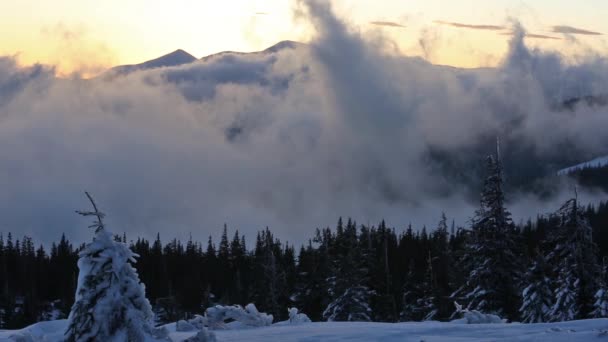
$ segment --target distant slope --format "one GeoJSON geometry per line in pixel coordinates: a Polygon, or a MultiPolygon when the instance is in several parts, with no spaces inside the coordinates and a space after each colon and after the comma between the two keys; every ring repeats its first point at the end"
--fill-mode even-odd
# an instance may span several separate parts
{"type": "Polygon", "coordinates": [[[597,168],[602,167],[608,165],[608,155],[599,157],[592,160],[588,161],[578,164],[562,169],[557,172],[558,175],[565,175],[582,169],[589,168],[597,168]]]}
{"type": "Polygon", "coordinates": [[[241,55],[243,56],[248,55],[254,55],[265,54],[276,53],[285,49],[295,49],[299,47],[306,46],[306,44],[288,40],[284,40],[272,46],[261,51],[247,52],[225,51],[209,55],[201,58],[202,61],[206,61],[226,55],[241,55]]]}
{"type": "Polygon", "coordinates": [[[152,60],[147,61],[139,64],[118,66],[111,69],[101,76],[117,76],[129,74],[135,71],[151,69],[163,67],[179,66],[180,65],[191,63],[197,60],[195,57],[183,50],[179,49],[175,51],[152,60]]]}
{"type": "MultiPolygon", "coordinates": [[[[153,69],[157,68],[178,66],[191,63],[197,61],[196,57],[183,50],[179,49],[175,51],[152,60],[137,64],[116,66],[110,69],[101,75],[102,78],[111,79],[118,76],[123,76],[136,71],[153,69]]],[[[287,40],[286,41],[282,41],[262,51],[250,52],[245,52],[225,51],[206,56],[200,59],[202,61],[207,61],[225,55],[252,55],[276,53],[285,49],[294,49],[300,46],[305,46],[305,44],[287,40]]]]}

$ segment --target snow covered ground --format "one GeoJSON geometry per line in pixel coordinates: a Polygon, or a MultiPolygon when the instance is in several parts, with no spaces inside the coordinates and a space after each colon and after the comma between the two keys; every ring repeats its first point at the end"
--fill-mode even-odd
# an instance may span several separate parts
{"type": "Polygon", "coordinates": [[[596,167],[602,167],[608,165],[608,155],[606,156],[599,157],[589,161],[585,162],[566,168],[562,169],[557,172],[558,175],[565,175],[577,170],[585,168],[596,167]]]}
{"type": "MultiPolygon", "coordinates": [[[[218,342],[233,341],[268,342],[266,341],[285,342],[295,341],[304,342],[322,341],[337,342],[345,341],[422,342],[435,342],[439,341],[454,342],[498,341],[574,342],[583,341],[608,341],[608,335],[601,332],[608,328],[608,318],[557,323],[537,324],[471,324],[428,322],[396,323],[356,323],[346,322],[289,324],[281,323],[267,327],[233,330],[215,331],[218,342]]],[[[44,341],[49,342],[60,341],[66,328],[66,320],[36,323],[22,330],[0,331],[0,341],[44,341]],[[18,336],[26,337],[29,333],[33,339],[18,340],[18,336]]],[[[193,335],[193,332],[175,332],[175,323],[168,326],[173,341],[181,341],[193,335]]]]}

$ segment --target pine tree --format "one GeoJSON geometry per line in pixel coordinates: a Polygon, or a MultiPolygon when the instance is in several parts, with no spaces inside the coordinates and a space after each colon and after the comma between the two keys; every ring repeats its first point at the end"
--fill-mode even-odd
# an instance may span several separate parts
{"type": "Polygon", "coordinates": [[[597,279],[600,272],[597,262],[597,248],[592,239],[592,231],[578,205],[577,198],[569,199],[552,217],[555,224],[550,236],[553,249],[547,257],[550,262],[560,268],[553,271],[557,276],[554,305],[551,311],[551,318],[554,322],[588,317],[593,310],[594,296],[598,288],[597,279]]]}
{"type": "Polygon", "coordinates": [[[550,312],[551,321],[557,322],[573,320],[579,316],[580,310],[578,303],[578,299],[577,295],[580,291],[580,284],[577,278],[571,271],[571,265],[564,261],[558,274],[557,283],[558,285],[555,290],[555,301],[550,312]]]}
{"type": "Polygon", "coordinates": [[[481,197],[481,205],[472,221],[472,228],[469,234],[467,247],[463,260],[468,271],[468,278],[465,284],[452,296],[467,303],[467,309],[504,316],[512,320],[517,319],[520,299],[517,284],[519,277],[519,254],[516,248],[515,237],[515,229],[510,216],[504,205],[504,194],[502,188],[502,167],[500,161],[490,155],[487,159],[487,170],[489,174],[484,183],[484,187],[481,197]]]}
{"type": "Polygon", "coordinates": [[[95,229],[95,238],[81,251],[78,266],[80,270],[75,302],[69,316],[69,325],[66,333],[68,341],[144,341],[148,338],[152,339],[153,330],[152,325],[153,314],[149,303],[144,294],[144,287],[140,282],[136,271],[131,265],[135,260],[135,256],[124,243],[113,241],[111,233],[106,230],[102,220],[105,215],[99,211],[90,195],[86,193],[93,206],[94,211],[78,211],[82,216],[96,216],[96,221],[90,227],[95,229]]]}
{"type": "Polygon", "coordinates": [[[324,311],[322,316],[329,321],[371,321],[373,316],[370,302],[375,292],[367,286],[368,275],[367,268],[365,267],[360,248],[358,246],[357,231],[354,223],[349,219],[345,229],[342,225],[342,219],[340,218],[337,229],[335,245],[337,255],[335,261],[333,268],[333,274],[330,281],[329,293],[332,300],[324,311]]]}
{"type": "Polygon", "coordinates": [[[594,296],[595,301],[594,302],[593,310],[590,316],[592,318],[604,318],[608,317],[608,284],[607,279],[608,273],[606,269],[607,267],[604,259],[604,264],[602,268],[601,275],[599,282],[599,287],[594,296]]]}
{"type": "Polygon", "coordinates": [[[423,314],[423,320],[434,320],[436,317],[438,312],[437,299],[437,283],[435,278],[435,274],[433,270],[433,265],[431,253],[429,252],[427,263],[427,267],[424,279],[421,287],[422,291],[422,296],[418,300],[418,306],[423,314]]]}
{"type": "Polygon", "coordinates": [[[449,242],[449,234],[447,228],[447,218],[443,212],[437,228],[432,235],[432,239],[431,258],[429,262],[429,271],[432,273],[426,277],[432,277],[433,305],[436,311],[435,315],[431,318],[438,320],[450,318],[449,317],[453,307],[453,303],[449,298],[451,291],[451,271],[453,271],[451,266],[452,258],[449,242]]]}
{"type": "Polygon", "coordinates": [[[419,321],[425,317],[424,310],[420,305],[419,299],[424,297],[423,290],[421,286],[421,282],[416,274],[415,263],[414,259],[411,259],[405,279],[403,287],[402,310],[400,313],[400,322],[419,321]]]}
{"type": "Polygon", "coordinates": [[[372,310],[369,304],[373,292],[368,287],[359,285],[347,288],[344,292],[328,305],[323,314],[327,321],[372,321],[372,310]]]}
{"type": "Polygon", "coordinates": [[[549,278],[549,269],[542,255],[538,253],[536,260],[524,276],[524,280],[527,285],[522,293],[522,305],[520,309],[521,316],[524,323],[540,323],[550,321],[550,311],[553,304],[553,293],[551,289],[551,281],[549,278]]]}

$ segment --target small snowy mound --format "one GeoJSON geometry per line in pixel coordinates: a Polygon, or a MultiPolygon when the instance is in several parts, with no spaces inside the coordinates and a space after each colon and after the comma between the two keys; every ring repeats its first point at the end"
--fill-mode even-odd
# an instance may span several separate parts
{"type": "Polygon", "coordinates": [[[176,323],[176,331],[180,332],[193,331],[197,330],[191,323],[184,320],[181,320],[176,323]]]}
{"type": "Polygon", "coordinates": [[[265,313],[260,313],[257,309],[255,305],[250,303],[244,308],[239,305],[227,306],[223,306],[217,305],[206,310],[205,315],[206,325],[212,329],[228,329],[225,322],[228,320],[232,320],[240,323],[246,326],[253,327],[262,327],[271,325],[273,321],[273,316],[265,313]]]}
{"type": "Polygon", "coordinates": [[[450,321],[454,323],[475,324],[480,324],[503,323],[507,323],[507,319],[503,319],[497,315],[493,314],[487,314],[474,310],[463,309],[462,306],[455,302],[456,307],[458,312],[463,314],[463,318],[450,321]]]}
{"type": "Polygon", "coordinates": [[[288,309],[289,319],[289,323],[292,324],[308,323],[312,321],[310,319],[306,314],[302,313],[298,313],[298,309],[296,308],[290,308],[288,309]]]}
{"type": "Polygon", "coordinates": [[[184,340],[183,342],[216,342],[217,340],[215,335],[213,332],[209,332],[206,328],[202,328],[197,334],[190,337],[184,340]]]}

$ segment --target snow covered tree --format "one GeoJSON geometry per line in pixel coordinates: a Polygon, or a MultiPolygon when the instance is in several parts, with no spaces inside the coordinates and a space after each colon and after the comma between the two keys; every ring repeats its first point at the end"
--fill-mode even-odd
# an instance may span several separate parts
{"type": "Polygon", "coordinates": [[[480,207],[476,212],[472,222],[472,228],[469,233],[467,247],[462,259],[465,263],[464,267],[468,274],[467,282],[453,294],[453,298],[467,303],[467,309],[490,314],[495,314],[512,320],[518,318],[518,312],[520,297],[518,286],[520,264],[516,241],[516,232],[509,212],[505,209],[504,199],[501,161],[490,155],[487,159],[487,168],[488,176],[484,183],[484,188],[481,195],[480,207]]]}
{"type": "Polygon", "coordinates": [[[67,341],[81,342],[98,341],[136,341],[154,340],[155,331],[152,324],[153,315],[150,304],[146,298],[144,286],[140,282],[136,271],[131,264],[135,262],[136,255],[123,243],[114,241],[111,233],[106,230],[103,221],[104,214],[98,211],[94,201],[90,195],[86,193],[93,206],[94,211],[77,211],[78,214],[85,216],[95,216],[96,220],[90,227],[95,229],[95,237],[80,253],[80,257],[78,261],[79,275],[75,302],[68,317],[67,341]]]}
{"type": "Polygon", "coordinates": [[[434,272],[433,271],[433,259],[430,252],[429,254],[427,264],[427,269],[425,273],[425,277],[422,284],[422,297],[418,299],[418,304],[423,315],[423,320],[434,320],[436,317],[438,312],[437,299],[437,285],[434,272]]]}
{"type": "Polygon", "coordinates": [[[573,198],[567,201],[552,217],[556,227],[550,233],[552,250],[547,257],[550,263],[557,266],[553,273],[558,275],[556,283],[554,306],[551,311],[551,320],[556,321],[562,321],[588,317],[593,310],[594,296],[598,288],[597,279],[599,272],[596,253],[597,248],[592,239],[592,232],[591,228],[583,216],[583,212],[579,207],[577,199],[573,198]]]}
{"type": "Polygon", "coordinates": [[[452,255],[449,244],[449,236],[447,224],[447,218],[443,212],[438,226],[431,236],[431,252],[429,256],[427,273],[429,273],[425,279],[431,279],[430,283],[432,287],[433,307],[435,311],[434,315],[430,316],[427,315],[426,319],[440,320],[449,318],[453,306],[452,302],[449,298],[451,291],[451,275],[450,273],[451,269],[450,264],[452,261],[452,255]]]}
{"type": "Polygon", "coordinates": [[[606,263],[604,259],[604,264],[602,267],[601,276],[599,280],[599,287],[595,294],[594,299],[595,299],[592,312],[590,316],[593,318],[604,318],[608,317],[608,286],[607,277],[608,273],[606,269],[606,263]]]}
{"type": "Polygon", "coordinates": [[[413,258],[410,262],[403,287],[402,310],[400,313],[400,321],[404,322],[413,321],[420,321],[425,317],[424,309],[421,305],[420,299],[424,297],[424,292],[421,283],[416,274],[415,265],[413,258]]]}
{"type": "Polygon", "coordinates": [[[356,226],[353,222],[349,221],[344,230],[341,225],[341,219],[338,225],[336,240],[336,247],[337,259],[335,260],[333,276],[327,281],[330,285],[329,292],[332,300],[324,311],[322,316],[329,321],[371,321],[373,316],[370,302],[375,292],[367,286],[368,271],[363,262],[361,251],[358,245],[356,226]]]}
{"type": "Polygon", "coordinates": [[[579,316],[579,308],[577,295],[580,291],[580,283],[571,269],[571,265],[564,261],[559,272],[557,282],[558,286],[555,290],[555,301],[550,312],[550,317],[552,321],[557,322],[573,320],[579,316]]]}
{"type": "Polygon", "coordinates": [[[553,304],[553,293],[551,287],[551,281],[548,275],[549,270],[543,256],[539,253],[534,263],[526,273],[523,278],[526,286],[522,293],[522,305],[520,309],[521,317],[523,323],[537,323],[548,322],[550,319],[550,311],[553,304]]]}
{"type": "Polygon", "coordinates": [[[322,315],[329,321],[371,321],[372,314],[372,310],[369,304],[370,298],[374,293],[368,287],[359,285],[360,286],[353,286],[346,289],[343,294],[330,303],[322,315]]]}

